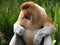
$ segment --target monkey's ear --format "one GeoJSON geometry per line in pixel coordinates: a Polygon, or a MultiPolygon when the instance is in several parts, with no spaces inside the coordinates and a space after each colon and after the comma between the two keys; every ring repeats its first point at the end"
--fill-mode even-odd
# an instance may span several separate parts
{"type": "Polygon", "coordinates": [[[26,2],[22,4],[20,8],[23,9],[28,9],[29,7],[33,7],[34,5],[34,3],[32,2],[26,2]]]}

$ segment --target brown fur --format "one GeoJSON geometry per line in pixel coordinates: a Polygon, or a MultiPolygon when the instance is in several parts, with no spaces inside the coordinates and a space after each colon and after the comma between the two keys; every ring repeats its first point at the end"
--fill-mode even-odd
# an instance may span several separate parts
{"type": "Polygon", "coordinates": [[[35,45],[33,44],[33,40],[35,33],[38,31],[36,30],[40,28],[38,27],[45,26],[43,25],[47,24],[47,21],[48,23],[49,21],[48,26],[50,22],[51,25],[52,23],[51,24],[52,21],[50,19],[50,17],[49,19],[47,15],[45,11],[44,13],[44,9],[41,9],[34,4],[36,3],[30,2],[26,2],[22,4],[21,7],[21,12],[18,19],[16,23],[20,24],[21,25],[22,25],[27,29],[25,34],[24,37],[23,37],[26,44],[27,45],[35,45]],[[29,19],[29,20],[25,18],[26,15],[29,19]],[[42,13],[42,11],[43,11],[43,12],[42,13]]]}

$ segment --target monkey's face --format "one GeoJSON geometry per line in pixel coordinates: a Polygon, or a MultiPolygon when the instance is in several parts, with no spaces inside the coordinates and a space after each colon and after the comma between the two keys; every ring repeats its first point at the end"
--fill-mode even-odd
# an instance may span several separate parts
{"type": "Polygon", "coordinates": [[[40,13],[38,8],[36,8],[35,3],[31,2],[25,2],[27,3],[23,3],[21,6],[21,10],[23,14],[21,15],[22,17],[22,19],[26,19],[30,21],[31,19],[31,22],[36,22],[39,17],[39,13],[40,13]]]}

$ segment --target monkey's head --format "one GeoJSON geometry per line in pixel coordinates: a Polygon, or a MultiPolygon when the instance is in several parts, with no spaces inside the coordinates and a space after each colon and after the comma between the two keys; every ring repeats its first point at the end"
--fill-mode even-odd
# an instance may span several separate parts
{"type": "Polygon", "coordinates": [[[35,26],[40,24],[41,25],[40,23],[43,23],[43,21],[45,21],[46,18],[45,18],[46,17],[46,12],[45,9],[40,6],[38,4],[36,4],[34,2],[26,2],[24,3],[20,6],[21,11],[18,19],[23,25],[28,25],[29,26],[29,24],[32,24],[33,25],[34,24],[35,26]],[[39,22],[41,22],[39,23],[39,22]]]}
{"type": "Polygon", "coordinates": [[[44,9],[44,8],[41,7],[33,2],[26,2],[22,4],[20,8],[22,13],[20,15],[22,16],[22,20],[23,19],[31,20],[31,22],[36,22],[40,19],[38,18],[42,18],[46,13],[44,9]]]}

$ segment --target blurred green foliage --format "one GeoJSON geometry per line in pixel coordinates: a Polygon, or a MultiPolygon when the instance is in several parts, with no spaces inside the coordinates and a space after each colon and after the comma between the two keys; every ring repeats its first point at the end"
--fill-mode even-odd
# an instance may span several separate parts
{"type": "Polygon", "coordinates": [[[56,41],[55,45],[60,45],[60,0],[0,0],[0,32],[3,32],[1,33],[0,34],[0,45],[8,45],[11,38],[13,34],[13,25],[17,19],[20,12],[20,5],[25,2],[30,1],[32,1],[36,3],[45,8],[46,11],[53,21],[55,26],[57,30],[54,36],[54,38],[56,41]],[[1,36],[2,35],[4,36],[1,36]],[[2,40],[2,38],[3,38],[3,39],[2,40]]]}

